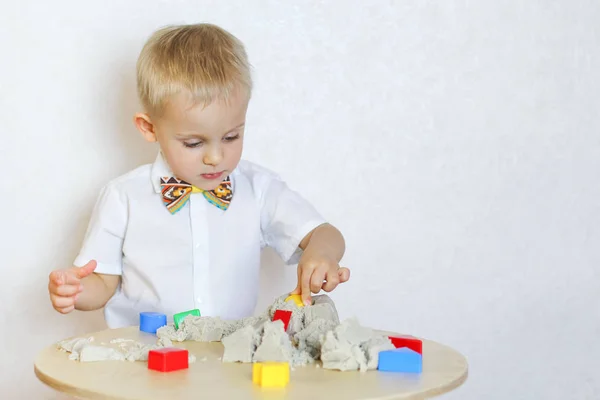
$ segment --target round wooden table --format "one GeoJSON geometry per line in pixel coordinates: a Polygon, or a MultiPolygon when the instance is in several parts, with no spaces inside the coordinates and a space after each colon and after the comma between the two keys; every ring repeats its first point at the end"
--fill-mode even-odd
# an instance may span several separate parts
{"type": "MultiPolygon", "coordinates": [[[[423,399],[447,392],[459,386],[466,380],[468,368],[465,357],[453,349],[432,341],[423,340],[423,372],[419,374],[381,372],[376,370],[364,372],[327,370],[313,365],[291,369],[289,386],[282,388],[262,388],[252,383],[252,365],[248,363],[223,363],[220,359],[223,353],[223,345],[219,342],[206,343],[189,341],[173,344],[189,350],[198,359],[186,370],[164,373],[148,370],[146,362],[108,361],[82,363],[68,359],[68,353],[60,351],[53,345],[42,350],[35,361],[35,374],[44,383],[57,390],[77,397],[91,399],[179,399],[289,399],[308,400],[331,399],[358,400],[423,399]]],[[[97,332],[85,336],[94,336],[94,344],[107,343],[116,338],[132,339],[149,344],[156,344],[156,336],[139,331],[138,326],[97,332]]],[[[391,335],[395,333],[377,331],[391,335]]]]}

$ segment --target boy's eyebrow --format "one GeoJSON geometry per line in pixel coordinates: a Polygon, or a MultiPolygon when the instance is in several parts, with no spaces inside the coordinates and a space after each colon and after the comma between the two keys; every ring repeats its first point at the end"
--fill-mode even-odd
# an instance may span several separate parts
{"type": "Polygon", "coordinates": [[[238,129],[244,126],[245,125],[245,121],[236,126],[228,130],[225,134],[237,129],[238,129]]]}
{"type": "MultiPolygon", "coordinates": [[[[179,133],[175,136],[179,139],[196,138],[202,139],[206,139],[208,138],[204,135],[199,133],[189,132],[191,133],[179,133]]],[[[232,131],[240,128],[244,126],[245,125],[245,121],[240,124],[230,129],[226,132],[223,134],[226,134],[232,131]]]]}

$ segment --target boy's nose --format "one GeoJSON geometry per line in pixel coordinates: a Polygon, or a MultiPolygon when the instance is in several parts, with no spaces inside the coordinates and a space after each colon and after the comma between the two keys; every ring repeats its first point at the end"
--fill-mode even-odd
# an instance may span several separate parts
{"type": "Polygon", "coordinates": [[[220,146],[211,146],[205,153],[203,159],[203,163],[207,165],[215,166],[219,164],[221,161],[223,157],[222,150],[220,146]]]}

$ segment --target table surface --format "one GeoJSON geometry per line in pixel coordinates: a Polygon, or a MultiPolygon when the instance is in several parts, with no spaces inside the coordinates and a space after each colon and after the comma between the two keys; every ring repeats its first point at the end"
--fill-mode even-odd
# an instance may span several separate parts
{"type": "MultiPolygon", "coordinates": [[[[36,376],[44,383],[57,390],[77,397],[91,399],[196,399],[284,399],[313,400],[338,398],[347,400],[422,399],[445,393],[461,385],[467,379],[468,369],[466,358],[451,348],[429,340],[423,340],[423,373],[417,374],[382,372],[375,370],[365,372],[328,370],[321,368],[319,363],[292,369],[289,384],[284,388],[262,388],[252,383],[252,365],[248,363],[223,363],[220,359],[224,351],[221,342],[174,342],[175,346],[185,348],[198,359],[186,370],[164,373],[148,370],[146,362],[108,361],[82,363],[68,359],[68,353],[61,351],[54,345],[47,347],[39,353],[34,366],[36,376]]],[[[94,337],[94,343],[107,343],[116,338],[132,339],[149,344],[156,344],[156,336],[139,331],[138,326],[118,329],[110,329],[86,335],[94,337]]],[[[392,332],[376,331],[395,336],[392,332]]]]}

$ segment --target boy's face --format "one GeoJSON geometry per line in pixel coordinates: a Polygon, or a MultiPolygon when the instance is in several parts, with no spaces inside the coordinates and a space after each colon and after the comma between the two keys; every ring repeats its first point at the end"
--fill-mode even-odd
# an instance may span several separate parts
{"type": "Polygon", "coordinates": [[[149,131],[140,126],[139,118],[145,114],[136,115],[136,124],[148,141],[158,141],[165,158],[176,177],[204,190],[213,190],[236,168],[242,153],[245,122],[249,99],[245,92],[238,91],[227,101],[216,101],[205,107],[193,104],[191,94],[180,94],[173,97],[168,103],[162,116],[152,121],[148,118],[149,131]]]}

